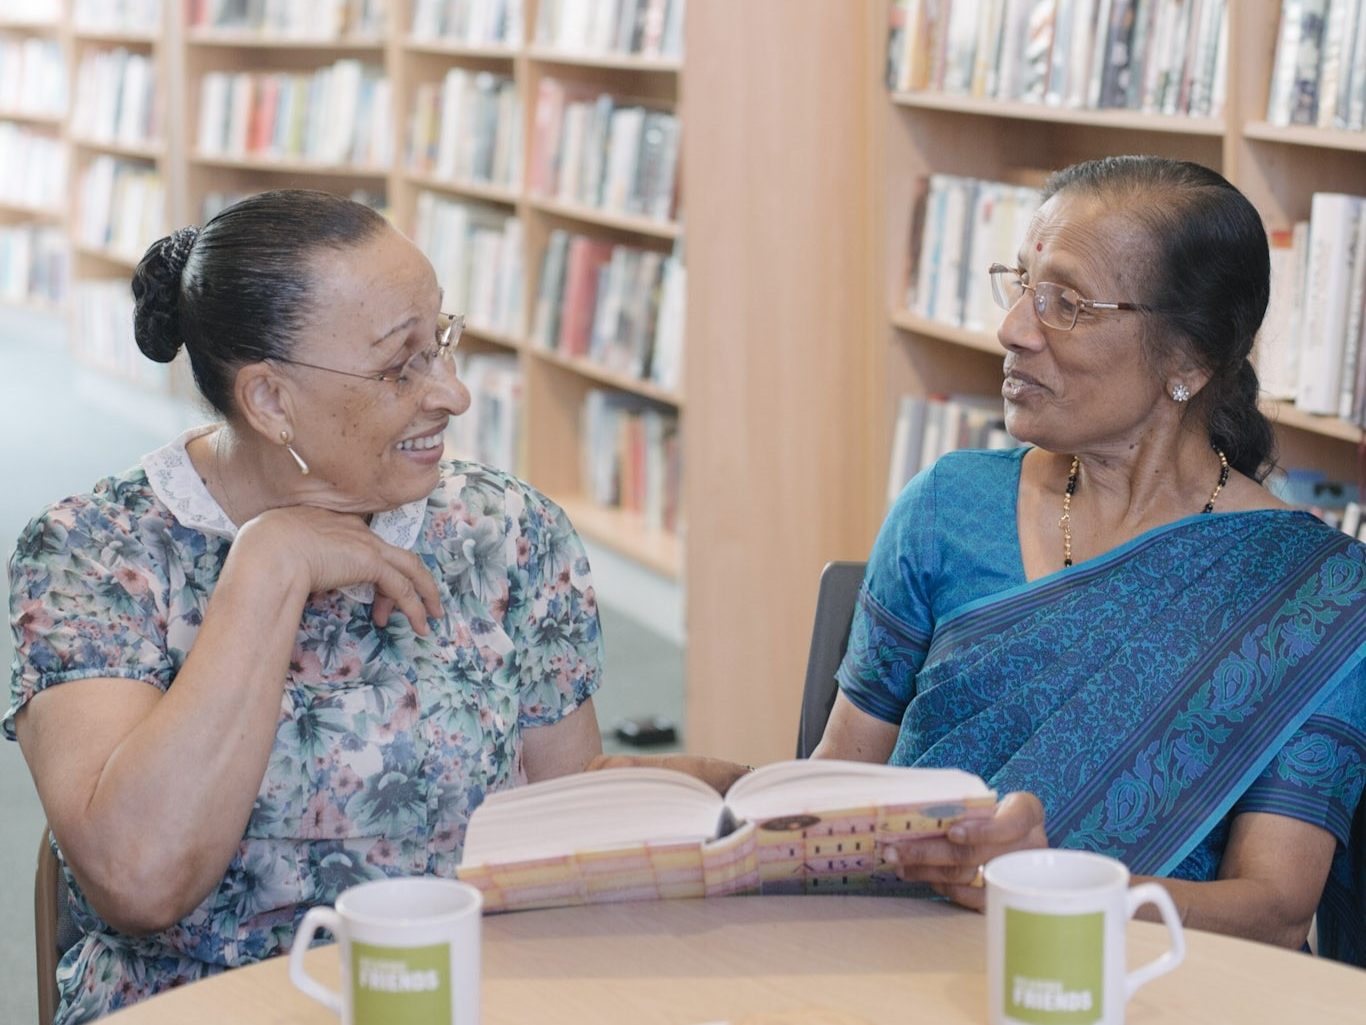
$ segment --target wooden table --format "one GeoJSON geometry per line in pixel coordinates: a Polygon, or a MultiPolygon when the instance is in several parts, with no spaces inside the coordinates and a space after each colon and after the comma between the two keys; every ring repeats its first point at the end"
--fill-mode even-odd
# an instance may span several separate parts
{"type": "MultiPolygon", "coordinates": [[[[687,1025],[720,1021],[758,1025],[905,1025],[909,1022],[982,1023],[986,1014],[983,916],[939,902],[889,898],[816,896],[717,899],[608,905],[492,916],[484,920],[483,1024],[687,1025]]],[[[1366,1022],[1366,972],[1316,958],[1202,932],[1187,931],[1188,957],[1180,969],[1143,987],[1129,1006],[1128,1025],[1151,1023],[1350,1023],[1366,1022]]],[[[278,958],[164,994],[111,1017],[119,1025],[329,1025],[339,1020],[289,985],[286,958],[278,958]]],[[[1137,921],[1129,926],[1130,964],[1147,961],[1166,948],[1165,929],[1137,921]]],[[[336,948],[328,946],[309,951],[310,971],[335,988],[336,948]]]]}

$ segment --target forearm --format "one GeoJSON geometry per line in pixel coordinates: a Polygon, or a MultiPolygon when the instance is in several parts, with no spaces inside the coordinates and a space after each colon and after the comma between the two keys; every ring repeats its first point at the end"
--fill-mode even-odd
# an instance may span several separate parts
{"type": "MultiPolygon", "coordinates": [[[[1244,878],[1228,878],[1204,882],[1154,877],[1134,877],[1133,883],[1154,882],[1161,884],[1170,894],[1186,927],[1248,939],[1299,950],[1306,941],[1312,916],[1306,917],[1290,905],[1276,888],[1260,880],[1244,878]]],[[[1145,906],[1139,909],[1136,917],[1150,921],[1161,921],[1156,908],[1145,906]]]]}
{"type": "Polygon", "coordinates": [[[83,813],[77,849],[70,852],[113,909],[122,909],[132,925],[151,929],[171,923],[193,908],[220,881],[244,834],[275,738],[283,685],[306,593],[297,585],[230,556],[210,601],[195,645],[170,689],[116,747],[100,773],[83,813]]]}

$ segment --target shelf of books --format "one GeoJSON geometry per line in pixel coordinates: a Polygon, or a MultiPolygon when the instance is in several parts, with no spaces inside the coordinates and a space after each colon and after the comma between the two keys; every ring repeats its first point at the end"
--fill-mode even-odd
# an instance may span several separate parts
{"type": "Polygon", "coordinates": [[[681,576],[679,418],[684,274],[676,202],[682,0],[482,1],[463,5],[414,0],[397,8],[394,86],[400,133],[391,185],[391,215],[433,260],[449,306],[466,310],[466,338],[479,347],[466,358],[473,409],[452,424],[451,448],[517,471],[565,507],[582,533],[668,578],[681,576]]]}
{"type": "Polygon", "coordinates": [[[57,312],[67,296],[70,254],[65,227],[67,154],[61,137],[68,97],[67,44],[62,32],[58,0],[19,0],[6,4],[0,19],[0,153],[6,156],[0,163],[0,304],[45,312],[57,312]]]}
{"type": "Polygon", "coordinates": [[[148,245],[169,230],[172,210],[168,184],[176,173],[170,147],[171,46],[167,41],[174,4],[169,0],[127,0],[121,3],[73,0],[69,24],[72,102],[65,129],[70,163],[70,236],[72,255],[71,349],[81,362],[102,373],[159,390],[170,389],[170,370],[141,358],[132,339],[130,275],[148,245]]]}
{"type": "Polygon", "coordinates": [[[882,449],[889,469],[886,489],[878,488],[870,519],[877,519],[908,477],[942,451],[984,441],[974,426],[984,408],[999,408],[999,312],[991,301],[985,267],[1016,252],[1046,173],[1080,159],[1127,152],[1148,152],[1200,161],[1219,170],[1245,192],[1263,214],[1272,242],[1272,300],[1255,352],[1268,415],[1277,426],[1284,495],[1333,519],[1341,513],[1312,498],[1316,486],[1351,499],[1358,483],[1355,456],[1366,418],[1366,359],[1361,356],[1366,265],[1366,8],[1360,2],[1280,4],[1279,0],[1211,0],[1182,4],[1103,2],[978,4],[964,0],[898,0],[890,5],[885,116],[888,322],[882,359],[887,382],[882,449]],[[993,117],[990,139],[968,129],[965,118],[993,117]]]}

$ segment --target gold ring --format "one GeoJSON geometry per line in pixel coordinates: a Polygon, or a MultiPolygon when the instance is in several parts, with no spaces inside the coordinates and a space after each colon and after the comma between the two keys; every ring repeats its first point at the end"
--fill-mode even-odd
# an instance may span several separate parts
{"type": "Polygon", "coordinates": [[[968,885],[973,888],[983,888],[985,881],[985,864],[979,864],[971,880],[968,885]]]}

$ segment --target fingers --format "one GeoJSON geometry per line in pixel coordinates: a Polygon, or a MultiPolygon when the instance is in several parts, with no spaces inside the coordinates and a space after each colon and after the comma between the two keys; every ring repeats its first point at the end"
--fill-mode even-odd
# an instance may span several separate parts
{"type": "Polygon", "coordinates": [[[951,827],[945,836],[910,840],[884,848],[883,856],[905,881],[928,883],[945,896],[970,907],[982,907],[982,887],[972,885],[979,867],[1001,854],[1018,849],[1047,846],[1042,805],[1034,794],[1021,792],[1007,795],[988,816],[962,820],[951,827]]]}
{"type": "Polygon", "coordinates": [[[1022,846],[1046,846],[1046,838],[1042,843],[1025,841],[1044,838],[1044,812],[1042,804],[1034,794],[1026,792],[1015,792],[1005,796],[997,806],[994,814],[989,817],[966,819],[955,824],[948,831],[947,840],[964,847],[997,848],[996,853],[1003,852],[998,848],[1013,849],[1022,846]]]}
{"type": "MultiPolygon", "coordinates": [[[[419,582],[391,564],[387,564],[375,575],[376,599],[372,612],[373,622],[382,627],[387,625],[390,613],[395,608],[405,616],[416,633],[423,635],[429,634],[427,598],[421,592],[419,582]]],[[[431,578],[424,567],[421,571],[435,590],[431,578]]]]}

